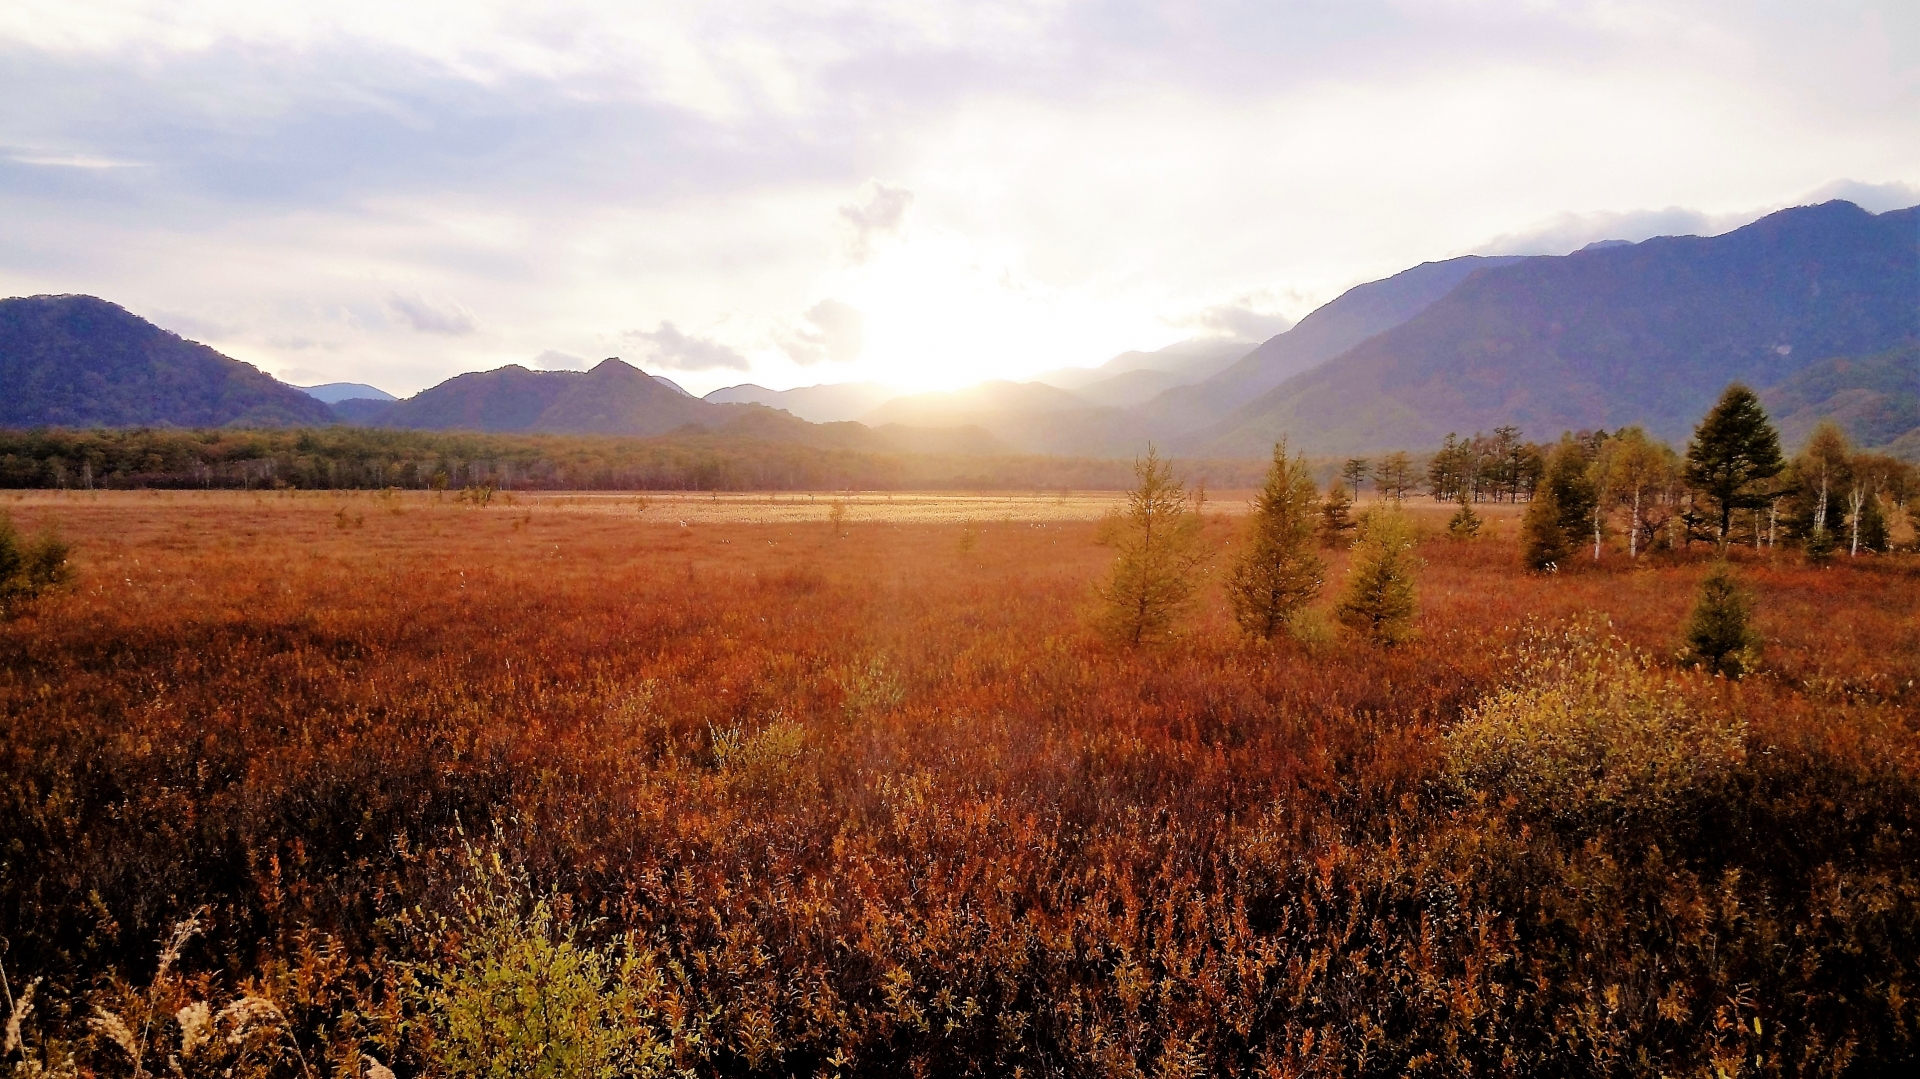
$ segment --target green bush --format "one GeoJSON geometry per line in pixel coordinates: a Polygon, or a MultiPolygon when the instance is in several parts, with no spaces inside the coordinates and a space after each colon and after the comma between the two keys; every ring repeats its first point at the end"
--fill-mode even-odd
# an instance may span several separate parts
{"type": "Polygon", "coordinates": [[[33,599],[50,589],[66,583],[70,578],[68,563],[69,547],[49,529],[31,542],[23,542],[9,516],[0,513],[0,616],[8,613],[19,604],[33,599]]]}
{"type": "Polygon", "coordinates": [[[480,881],[462,894],[463,918],[444,935],[452,944],[445,958],[422,972],[423,1009],[433,1032],[430,1053],[440,1075],[492,1079],[608,1079],[669,1074],[672,1063],[672,1038],[662,1030],[661,1006],[667,994],[667,971],[631,939],[600,947],[582,941],[575,926],[556,916],[554,899],[539,897],[498,863],[470,857],[480,881]]]}
{"type": "Polygon", "coordinates": [[[1705,784],[1745,760],[1744,727],[1733,721],[1700,717],[1682,696],[1674,679],[1652,668],[1649,659],[1615,639],[1577,630],[1561,639],[1534,638],[1514,657],[1520,672],[1513,686],[1489,696],[1472,709],[1447,737],[1447,774],[1458,789],[1514,799],[1523,816],[1534,819],[1618,824],[1623,818],[1657,818],[1705,784]]]}

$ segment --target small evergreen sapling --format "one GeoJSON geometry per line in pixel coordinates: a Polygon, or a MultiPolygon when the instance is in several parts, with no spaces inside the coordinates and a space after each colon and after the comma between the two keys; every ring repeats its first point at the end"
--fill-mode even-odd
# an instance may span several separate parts
{"type": "Polygon", "coordinates": [[[1355,527],[1349,512],[1354,500],[1340,479],[1336,478],[1331,482],[1325,498],[1320,507],[1321,518],[1319,527],[1322,545],[1331,549],[1346,545],[1346,537],[1355,527]]]}
{"type": "Polygon", "coordinates": [[[1275,446],[1273,462],[1250,519],[1247,547],[1231,569],[1226,590],[1236,622],[1248,633],[1270,640],[1300,607],[1318,595],[1324,580],[1324,563],[1310,550],[1315,526],[1317,490],[1303,456],[1288,461],[1284,441],[1275,446]]]}
{"type": "Polygon", "coordinates": [[[1168,634],[1190,603],[1198,584],[1205,553],[1201,546],[1201,520],[1190,508],[1183,485],[1173,478],[1170,463],[1160,459],[1151,445],[1146,457],[1135,462],[1136,487],[1129,495],[1127,508],[1118,519],[1115,540],[1119,552],[1109,579],[1098,589],[1102,605],[1098,626],[1109,638],[1132,646],[1168,634]]]}
{"type": "Polygon", "coordinates": [[[1522,557],[1527,568],[1541,572],[1553,572],[1568,559],[1571,549],[1562,521],[1561,508],[1554,489],[1549,485],[1543,484],[1535,498],[1530,502],[1522,520],[1521,529],[1522,557]]]}
{"type": "Polygon", "coordinates": [[[1701,584],[1699,597],[1686,626],[1686,660],[1733,679],[1752,670],[1758,659],[1760,640],[1750,626],[1751,600],[1735,580],[1728,566],[1721,562],[1701,584]]]}
{"type": "Polygon", "coordinates": [[[1469,493],[1463,487],[1459,500],[1459,508],[1448,521],[1447,531],[1450,538],[1463,541],[1477,538],[1484,522],[1472,509],[1469,493]]]}
{"type": "Polygon", "coordinates": [[[1346,588],[1334,611],[1337,620],[1377,643],[1392,646],[1412,638],[1417,599],[1412,573],[1414,563],[1412,530],[1403,512],[1382,507],[1370,511],[1362,518],[1346,588]]]}

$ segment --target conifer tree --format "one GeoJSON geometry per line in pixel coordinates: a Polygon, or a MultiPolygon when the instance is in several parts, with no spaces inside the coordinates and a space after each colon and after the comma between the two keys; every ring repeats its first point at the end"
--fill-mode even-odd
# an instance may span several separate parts
{"type": "Polygon", "coordinates": [[[1173,478],[1170,462],[1161,460],[1151,445],[1145,458],[1135,460],[1136,487],[1129,493],[1127,509],[1119,518],[1116,545],[1120,550],[1108,580],[1098,589],[1103,606],[1099,619],[1100,628],[1110,638],[1133,646],[1168,633],[1192,600],[1203,560],[1200,517],[1190,510],[1183,485],[1173,478]]]}
{"type": "Polygon", "coordinates": [[[1334,613],[1339,621],[1376,642],[1391,646],[1411,638],[1418,600],[1412,574],[1414,563],[1412,530],[1403,511],[1378,506],[1363,517],[1347,584],[1334,613]]]}
{"type": "Polygon", "coordinates": [[[1458,499],[1459,508],[1449,520],[1447,528],[1449,536],[1458,540],[1470,540],[1478,537],[1482,524],[1482,519],[1473,511],[1469,494],[1463,488],[1458,499]]]}
{"type": "Polygon", "coordinates": [[[1273,460],[1248,524],[1249,534],[1246,548],[1231,569],[1226,591],[1236,620],[1244,631],[1268,640],[1281,629],[1294,611],[1318,595],[1324,581],[1324,563],[1310,550],[1317,517],[1317,491],[1303,455],[1287,460],[1285,440],[1275,446],[1273,460]]]}
{"type": "Polygon", "coordinates": [[[1750,626],[1751,602],[1734,578],[1727,564],[1722,561],[1702,583],[1698,599],[1686,628],[1686,659],[1730,678],[1737,678],[1752,669],[1758,657],[1759,639],[1750,626]]]}
{"type": "Polygon", "coordinates": [[[1528,568],[1538,571],[1553,571],[1566,562],[1571,550],[1562,520],[1562,512],[1552,485],[1543,483],[1523,516],[1521,527],[1522,559],[1528,568]]]}
{"type": "Polygon", "coordinates": [[[1363,483],[1371,473],[1372,469],[1370,461],[1365,458],[1353,458],[1345,461],[1340,472],[1340,477],[1350,491],[1358,491],[1363,483]]]}
{"type": "Polygon", "coordinates": [[[1337,548],[1345,544],[1347,533],[1352,531],[1355,527],[1350,515],[1353,499],[1338,477],[1330,483],[1325,499],[1320,506],[1321,519],[1319,527],[1322,545],[1328,548],[1337,548]]]}
{"type": "Polygon", "coordinates": [[[1777,434],[1754,392],[1736,382],[1728,386],[1720,399],[1697,428],[1686,452],[1685,478],[1688,484],[1708,502],[1717,520],[1717,539],[1723,551],[1730,541],[1733,517],[1739,509],[1761,510],[1770,498],[1765,484],[1785,469],[1777,434]]]}
{"type": "Polygon", "coordinates": [[[1599,504],[1598,494],[1593,480],[1585,447],[1571,439],[1563,438],[1548,457],[1547,468],[1542,486],[1550,495],[1569,552],[1578,545],[1593,526],[1599,504]]]}

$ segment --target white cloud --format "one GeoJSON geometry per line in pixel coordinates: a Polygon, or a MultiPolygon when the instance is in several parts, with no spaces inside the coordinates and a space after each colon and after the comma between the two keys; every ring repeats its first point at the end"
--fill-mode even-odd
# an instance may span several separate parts
{"type": "Polygon", "coordinates": [[[848,363],[858,358],[865,346],[865,321],[860,311],[842,302],[830,298],[820,301],[803,314],[804,325],[783,335],[780,346],[794,362],[803,365],[811,365],[826,361],[848,363]]]}
{"type": "Polygon", "coordinates": [[[914,197],[911,191],[872,180],[866,184],[857,200],[839,207],[838,214],[850,231],[847,243],[848,258],[855,263],[867,262],[872,256],[876,245],[885,238],[898,234],[914,197]]]}
{"type": "Polygon", "coordinates": [[[696,371],[719,368],[745,370],[751,367],[748,359],[740,352],[711,338],[686,334],[670,322],[663,320],[655,331],[630,331],[626,336],[649,345],[649,359],[671,368],[696,371]]]}
{"type": "Polygon", "coordinates": [[[460,371],[522,361],[559,342],[570,354],[607,355],[634,341],[688,369],[776,384],[859,377],[916,387],[1091,363],[1199,330],[1254,336],[1361,281],[1476,248],[1571,250],[1592,240],[1722,228],[1814,192],[1881,209],[1920,198],[1920,10],[1908,0],[1862,0],[1843,9],[1701,0],[1239,2],[1155,0],[1119,5],[1060,0],[749,0],[729,5],[563,0],[533,8],[509,0],[341,0],[325,5],[253,0],[13,0],[0,8],[0,293],[87,292],[204,327],[207,344],[273,370],[296,362],[333,378],[414,390],[460,371]],[[859,311],[858,335],[792,316],[828,296],[859,311]],[[639,324],[661,339],[621,336],[639,324]]]}
{"type": "Polygon", "coordinates": [[[1206,336],[1249,341],[1263,341],[1290,328],[1295,320],[1276,310],[1276,298],[1270,290],[1257,290],[1240,294],[1226,302],[1207,306],[1189,314],[1168,320],[1170,325],[1200,330],[1206,336]]]}
{"type": "Polygon", "coordinates": [[[474,333],[478,327],[473,314],[458,304],[436,305],[420,297],[395,294],[388,298],[387,305],[417,332],[448,336],[464,336],[474,333]]]}
{"type": "Polygon", "coordinates": [[[562,351],[549,349],[542,352],[533,358],[530,365],[536,370],[558,370],[581,371],[588,370],[591,364],[586,358],[562,351]]]}

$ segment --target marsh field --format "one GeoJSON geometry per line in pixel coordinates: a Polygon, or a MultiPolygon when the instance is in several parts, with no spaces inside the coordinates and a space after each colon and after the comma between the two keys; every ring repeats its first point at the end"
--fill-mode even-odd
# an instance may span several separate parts
{"type": "MultiPolygon", "coordinates": [[[[54,524],[71,546],[74,581],[0,623],[0,927],[11,1017],[17,1075],[1101,1075],[1891,1075],[1920,1067],[1920,620],[1920,562],[1909,552],[1806,565],[1798,553],[1735,550],[1765,646],[1756,672],[1732,682],[1675,659],[1710,549],[1572,561],[1557,575],[1521,570],[1515,510],[1491,505],[1481,539],[1446,538],[1447,506],[1415,498],[1418,611],[1412,640],[1382,648],[1317,617],[1269,643],[1236,633],[1218,588],[1247,494],[1213,493],[1203,513],[1212,576],[1173,640],[1123,648],[1088,630],[1093,586],[1113,560],[1100,523],[1118,495],[837,496],[767,496],[497,495],[484,507],[448,494],[45,492],[0,497],[23,533],[54,524]]],[[[1326,609],[1347,571],[1348,552],[1328,550],[1326,609]]]]}

